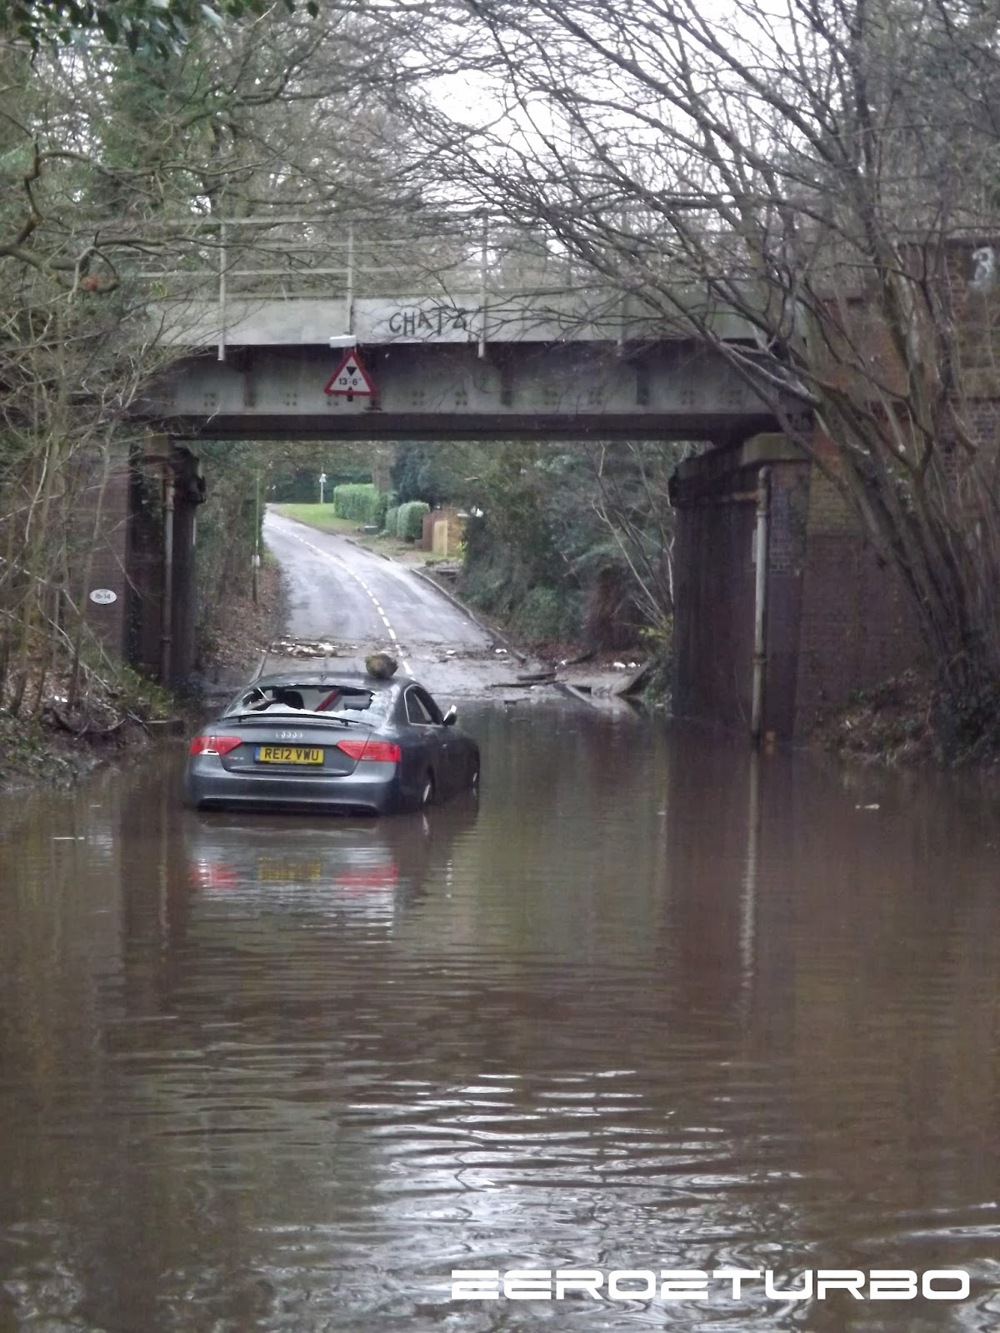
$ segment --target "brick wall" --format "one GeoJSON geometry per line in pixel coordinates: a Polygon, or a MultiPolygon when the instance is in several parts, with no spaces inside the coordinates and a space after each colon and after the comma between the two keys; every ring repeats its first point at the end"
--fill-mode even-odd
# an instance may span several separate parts
{"type": "MultiPolygon", "coordinates": [[[[817,469],[813,469],[810,482],[797,674],[796,734],[806,734],[819,718],[842,705],[854,690],[868,688],[925,660],[914,607],[897,573],[881,560],[865,536],[860,521],[834,484],[817,469]]],[[[819,442],[817,447],[833,460],[833,446],[819,442]]]]}
{"type": "Polygon", "coordinates": [[[122,450],[109,456],[97,451],[79,459],[74,482],[76,500],[71,538],[78,552],[74,564],[75,576],[70,591],[71,598],[82,608],[87,626],[110,654],[121,656],[125,650],[128,590],[126,550],[128,537],[129,473],[127,454],[122,450]],[[96,590],[109,590],[115,594],[115,600],[107,603],[92,601],[90,594],[96,590]]]}

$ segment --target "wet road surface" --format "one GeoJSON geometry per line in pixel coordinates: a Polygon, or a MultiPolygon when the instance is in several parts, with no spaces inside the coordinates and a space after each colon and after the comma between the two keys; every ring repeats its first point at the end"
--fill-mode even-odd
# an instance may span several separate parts
{"type": "MultiPolygon", "coordinates": [[[[331,662],[362,670],[366,654],[385,650],[398,659],[402,672],[416,677],[432,691],[453,696],[479,695],[510,677],[515,665],[493,636],[411,567],[387,559],[347,540],[269,512],[265,524],[265,540],[284,570],[290,605],[286,636],[300,645],[326,649],[331,662]]],[[[267,670],[284,668],[291,658],[277,643],[267,660],[267,670]]]]}
{"type": "Polygon", "coordinates": [[[0,816],[0,1332],[69,1333],[488,1331],[533,1329],[984,1330],[1000,1326],[1000,896],[996,893],[1000,803],[970,784],[867,774],[846,777],[802,755],[754,764],[744,748],[646,721],[526,700],[514,707],[467,706],[462,719],[484,747],[481,801],[383,821],[195,815],[178,804],[181,745],[68,793],[13,802],[0,816]],[[802,1300],[713,1278],[706,1301],[669,1302],[624,1279],[613,1299],[451,1301],[452,1270],[552,1270],[773,1270],[775,1286],[802,1288],[802,1272],[945,1269],[969,1272],[967,1299],[859,1300],[843,1289],[802,1300]]]}

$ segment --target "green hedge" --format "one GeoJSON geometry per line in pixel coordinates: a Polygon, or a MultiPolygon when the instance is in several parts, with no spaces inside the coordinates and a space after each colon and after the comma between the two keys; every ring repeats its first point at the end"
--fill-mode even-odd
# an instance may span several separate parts
{"type": "Polygon", "coordinates": [[[336,517],[354,521],[363,526],[375,526],[381,531],[391,497],[386,493],[379,491],[373,483],[346,483],[335,487],[333,491],[333,504],[336,517]]]}
{"type": "Polygon", "coordinates": [[[398,506],[392,505],[386,511],[383,528],[384,532],[393,537],[397,536],[398,522],[398,506]]]}
{"type": "Polygon", "coordinates": [[[421,539],[423,526],[423,516],[430,512],[430,505],[423,501],[410,501],[398,506],[396,534],[399,539],[409,541],[417,541],[421,539]]]}

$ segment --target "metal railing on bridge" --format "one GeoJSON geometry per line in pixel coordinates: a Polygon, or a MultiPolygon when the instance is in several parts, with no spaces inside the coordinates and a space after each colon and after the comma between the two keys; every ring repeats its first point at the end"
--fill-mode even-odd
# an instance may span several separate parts
{"type": "MultiPolygon", "coordinates": [[[[537,227],[489,217],[480,212],[350,218],[309,216],[277,211],[248,217],[154,219],[135,224],[141,231],[121,268],[123,280],[136,282],[145,299],[183,329],[186,306],[197,311],[187,322],[198,331],[213,323],[220,357],[224,357],[230,331],[248,309],[273,303],[312,302],[343,303],[346,337],[354,334],[358,302],[419,300],[467,313],[470,340],[478,341],[481,356],[489,338],[530,318],[551,334],[568,336],[586,326],[593,338],[664,337],[669,318],[663,301],[649,300],[651,286],[673,283],[673,294],[695,314],[715,305],[723,318],[732,319],[672,258],[669,248],[644,239],[634,255],[624,243],[611,264],[582,264],[559,239],[537,227]]],[[[127,243],[127,229],[117,222],[113,231],[127,243]]]]}

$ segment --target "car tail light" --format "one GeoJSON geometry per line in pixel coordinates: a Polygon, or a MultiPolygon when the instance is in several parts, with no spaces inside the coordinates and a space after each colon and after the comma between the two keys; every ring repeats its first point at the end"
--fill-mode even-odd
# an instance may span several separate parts
{"type": "Polygon", "coordinates": [[[193,756],[201,754],[220,755],[226,755],[242,743],[240,737],[220,735],[198,735],[190,742],[189,753],[193,756]]]}
{"type": "Polygon", "coordinates": [[[362,759],[379,762],[398,763],[401,758],[400,746],[396,743],[369,737],[365,740],[345,740],[338,742],[337,747],[352,758],[358,761],[362,759]]]}
{"type": "Polygon", "coordinates": [[[388,863],[383,866],[372,867],[366,870],[350,871],[337,876],[334,882],[339,889],[361,892],[395,887],[398,883],[398,872],[395,863],[388,863]]]}

